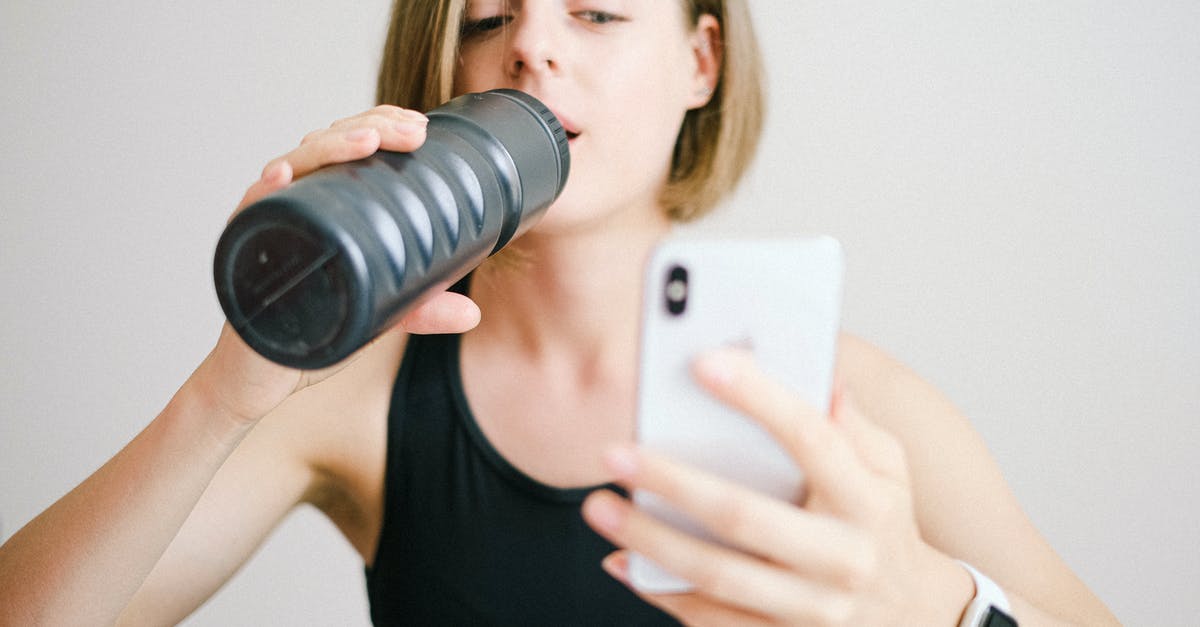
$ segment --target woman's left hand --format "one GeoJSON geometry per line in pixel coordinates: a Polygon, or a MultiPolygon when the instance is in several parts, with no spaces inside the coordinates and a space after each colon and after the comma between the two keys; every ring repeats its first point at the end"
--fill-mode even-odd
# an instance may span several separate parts
{"type": "Polygon", "coordinates": [[[626,583],[627,552],[636,551],[696,586],[687,594],[648,594],[633,590],[642,598],[688,624],[773,625],[956,625],[974,590],[968,574],[955,562],[923,541],[917,526],[907,460],[901,443],[860,414],[842,394],[835,395],[831,416],[823,416],[758,369],[749,353],[732,349],[716,351],[696,361],[695,376],[714,396],[762,424],[804,471],[806,489],[801,504],[779,501],[700,470],[633,448],[618,448],[606,454],[606,465],[628,489],[653,492],[703,525],[725,545],[697,539],[656,520],[607,490],[591,494],[583,507],[584,517],[595,530],[623,549],[605,559],[604,570],[626,583]]]}

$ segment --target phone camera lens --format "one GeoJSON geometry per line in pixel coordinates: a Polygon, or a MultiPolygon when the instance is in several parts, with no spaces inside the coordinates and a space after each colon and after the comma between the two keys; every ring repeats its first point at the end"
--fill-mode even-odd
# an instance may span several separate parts
{"type": "Polygon", "coordinates": [[[666,307],[669,313],[676,316],[681,315],[686,309],[688,293],[688,271],[681,266],[674,266],[669,270],[664,291],[666,307]]]}

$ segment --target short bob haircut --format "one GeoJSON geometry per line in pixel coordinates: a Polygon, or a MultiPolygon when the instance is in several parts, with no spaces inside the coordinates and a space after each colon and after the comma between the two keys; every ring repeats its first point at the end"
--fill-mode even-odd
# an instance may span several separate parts
{"type": "MultiPolygon", "coordinates": [[[[758,46],[745,0],[679,0],[692,26],[705,14],[714,16],[721,25],[722,66],[719,79],[709,102],[704,107],[687,112],[676,142],[669,178],[660,200],[670,219],[689,222],[706,214],[733,190],[755,155],[765,114],[764,80],[758,46]]],[[[451,99],[454,72],[458,64],[459,38],[468,0],[395,0],[377,83],[376,102],[425,111],[451,99]]]]}

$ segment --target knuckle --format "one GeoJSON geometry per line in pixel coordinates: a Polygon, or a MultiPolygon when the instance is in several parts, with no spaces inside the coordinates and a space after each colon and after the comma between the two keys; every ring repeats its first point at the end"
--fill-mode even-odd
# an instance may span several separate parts
{"type": "Polygon", "coordinates": [[[301,139],[299,145],[304,146],[308,145],[318,140],[324,134],[324,130],[314,130],[304,135],[301,139]]]}
{"type": "Polygon", "coordinates": [[[278,164],[286,159],[286,156],[279,156],[267,162],[262,169],[260,173],[260,180],[255,182],[251,187],[252,190],[253,187],[261,182],[261,177],[265,176],[269,172],[278,164]]]}

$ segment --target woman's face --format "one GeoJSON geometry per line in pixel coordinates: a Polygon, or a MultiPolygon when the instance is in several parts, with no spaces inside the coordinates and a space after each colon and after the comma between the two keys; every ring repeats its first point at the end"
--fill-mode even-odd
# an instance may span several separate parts
{"type": "Polygon", "coordinates": [[[469,0],[465,18],[460,60],[454,87],[455,94],[505,87],[525,91],[544,101],[562,121],[570,136],[571,174],[563,194],[536,229],[543,233],[587,228],[608,219],[662,220],[657,198],[668,176],[673,148],[686,110],[703,105],[709,97],[703,90],[716,84],[716,68],[708,39],[717,37],[715,20],[706,15],[703,28],[691,29],[678,0],[469,0]]]}

